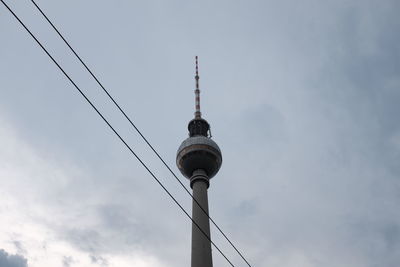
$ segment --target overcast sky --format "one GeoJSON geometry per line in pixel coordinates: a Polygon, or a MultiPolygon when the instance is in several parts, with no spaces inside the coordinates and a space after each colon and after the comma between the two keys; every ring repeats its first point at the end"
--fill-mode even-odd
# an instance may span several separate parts
{"type": "MultiPolygon", "coordinates": [[[[176,149],[187,136],[187,122],[194,117],[194,56],[199,55],[202,113],[211,125],[213,137],[223,152],[223,166],[209,188],[210,214],[253,266],[284,267],[397,267],[400,261],[400,37],[399,0],[273,1],[188,1],[168,0],[130,1],[76,0],[64,1],[36,0],[167,162],[186,184],[175,165],[176,149]]],[[[4,7],[0,4],[0,265],[10,267],[56,267],[133,266],[144,267],[189,266],[191,223],[83,99],[4,7]]],[[[32,30],[184,207],[191,212],[191,199],[146,146],[28,0],[14,1],[6,1],[32,30]]],[[[236,266],[246,266],[213,227],[212,238],[236,266]]],[[[214,266],[230,266],[214,248],[214,266]]]]}

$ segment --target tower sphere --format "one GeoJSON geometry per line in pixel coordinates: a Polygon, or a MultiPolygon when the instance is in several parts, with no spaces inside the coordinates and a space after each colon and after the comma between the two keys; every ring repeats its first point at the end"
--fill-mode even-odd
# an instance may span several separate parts
{"type": "Polygon", "coordinates": [[[190,137],[183,141],[179,148],[177,152],[177,156],[176,161],[178,167],[182,174],[189,179],[192,175],[195,170],[200,169],[204,170],[207,174],[208,178],[211,178],[216,175],[220,168],[222,163],[222,155],[220,150],[217,144],[211,139],[205,136],[200,135],[196,135],[190,137]]]}

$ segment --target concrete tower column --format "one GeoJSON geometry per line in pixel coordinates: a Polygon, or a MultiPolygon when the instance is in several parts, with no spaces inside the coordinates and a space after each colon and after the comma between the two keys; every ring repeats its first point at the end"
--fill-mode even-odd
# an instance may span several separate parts
{"type": "Polygon", "coordinates": [[[191,267],[212,267],[212,262],[211,243],[209,239],[203,234],[206,234],[210,239],[210,228],[208,214],[208,197],[207,192],[209,184],[209,179],[205,171],[200,169],[194,171],[192,177],[190,178],[191,184],[193,191],[193,196],[201,206],[205,210],[203,211],[195,201],[193,201],[192,210],[192,218],[203,231],[204,233],[201,232],[195,224],[192,224],[192,250],[191,267]]]}

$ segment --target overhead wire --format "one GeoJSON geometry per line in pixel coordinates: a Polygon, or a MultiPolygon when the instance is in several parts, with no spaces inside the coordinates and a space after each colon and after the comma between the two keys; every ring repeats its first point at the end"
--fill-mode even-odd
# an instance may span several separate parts
{"type": "Polygon", "coordinates": [[[97,108],[89,99],[76,83],[72,79],[54,58],[36,37],[22,21],[14,12],[4,1],[5,0],[0,0],[3,4],[14,17],[24,28],[36,42],[47,55],[59,69],[78,91],[81,95],[86,101],[96,112],[114,133],[127,148],[155,180],[163,189],[174,202],[185,214],[193,223],[204,235],[219,252],[232,267],[235,267],[231,261],[227,257],[220,249],[203,230],[176,199],[168,190],[163,184],[148,167],[134,151],[108,121],[97,108]]]}
{"type": "Polygon", "coordinates": [[[105,87],[87,65],[65,38],[44,12],[34,0],[31,1],[37,9],[51,26],[54,30],[69,48],[71,51],[81,63],[88,72],[118,109],[128,121],[130,124],[136,131],[150,148],[183,188],[206,215],[212,223],[239,255],[246,263],[250,267],[252,266],[250,264],[243,255],[231,241],[212,218],[210,217],[208,213],[193,196],[193,195],[181,181],[165,161],[142,133],[120,106],[105,87]]]}

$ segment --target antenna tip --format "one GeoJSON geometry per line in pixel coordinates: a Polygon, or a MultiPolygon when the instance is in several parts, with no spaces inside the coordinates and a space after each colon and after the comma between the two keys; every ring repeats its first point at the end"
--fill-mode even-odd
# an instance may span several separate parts
{"type": "Polygon", "coordinates": [[[196,71],[196,76],[195,77],[197,81],[199,79],[198,70],[198,56],[195,56],[196,71]]]}

